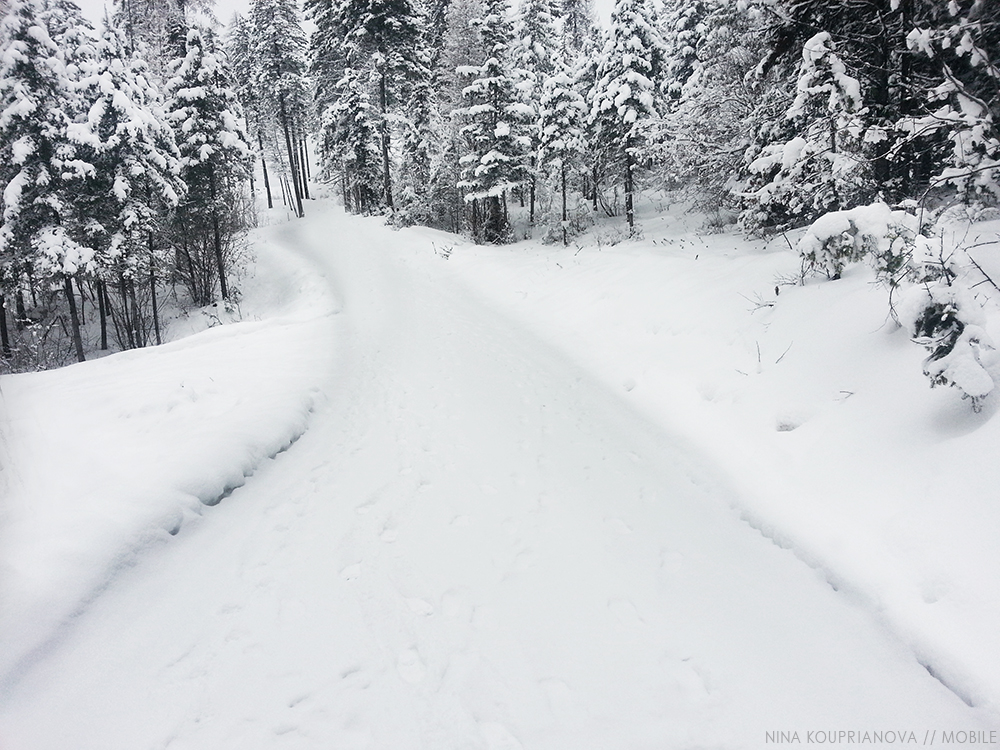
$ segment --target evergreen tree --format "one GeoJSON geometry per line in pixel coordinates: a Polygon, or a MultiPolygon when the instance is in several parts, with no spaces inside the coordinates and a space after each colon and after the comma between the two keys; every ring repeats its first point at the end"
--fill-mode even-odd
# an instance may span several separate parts
{"type": "Polygon", "coordinates": [[[540,135],[538,152],[540,165],[555,183],[560,197],[559,232],[564,245],[568,243],[570,227],[567,196],[567,179],[570,168],[578,161],[584,146],[583,122],[586,112],[586,102],[576,89],[574,80],[564,63],[560,63],[557,71],[545,79],[540,103],[539,122],[540,135]]]}
{"type": "MultiPolygon", "coordinates": [[[[114,314],[125,347],[146,345],[151,324],[159,344],[160,333],[156,297],[157,271],[165,265],[166,243],[154,241],[154,234],[162,234],[166,211],[175,207],[185,188],[180,179],[180,159],[172,130],[164,118],[159,93],[150,80],[144,60],[128,51],[120,30],[106,25],[96,42],[94,58],[85,65],[77,85],[88,106],[86,123],[73,126],[85,144],[95,171],[75,205],[87,232],[86,242],[96,253],[102,273],[98,291],[103,303],[109,300],[102,283],[114,281],[120,293],[120,310],[103,310],[114,314]],[[148,283],[150,319],[145,318],[136,286],[148,283]]],[[[102,340],[106,340],[105,320],[102,314],[102,340]]]]}
{"type": "Polygon", "coordinates": [[[557,37],[553,15],[549,0],[523,0],[514,28],[513,60],[515,69],[522,80],[515,82],[521,101],[532,113],[524,116],[535,121],[526,129],[529,140],[530,159],[529,164],[529,221],[533,226],[535,218],[536,190],[536,157],[540,142],[540,131],[537,123],[544,82],[555,70],[558,49],[556,45],[557,37]]]}
{"type": "Polygon", "coordinates": [[[399,225],[423,224],[432,226],[434,218],[430,203],[430,190],[435,147],[440,131],[437,126],[433,86],[429,63],[432,56],[429,50],[422,56],[427,65],[422,66],[423,74],[413,83],[405,112],[401,172],[401,193],[400,206],[396,220],[399,225]]]}
{"type": "Polygon", "coordinates": [[[1000,10],[995,4],[979,1],[967,0],[951,4],[949,14],[936,18],[930,12],[921,18],[906,37],[911,49],[934,68],[925,85],[928,103],[923,113],[904,114],[898,128],[909,134],[911,142],[933,138],[944,139],[948,147],[942,158],[941,171],[932,184],[951,183],[966,200],[985,198],[992,201],[1000,200],[1000,10]]]}
{"type": "Polygon", "coordinates": [[[599,60],[592,97],[590,117],[595,125],[598,145],[620,164],[625,197],[625,210],[630,233],[634,232],[634,209],[635,175],[643,147],[646,143],[651,122],[659,117],[656,101],[663,60],[663,44],[655,27],[645,0],[618,0],[612,14],[610,32],[599,60]]]}
{"type": "Polygon", "coordinates": [[[391,136],[390,109],[405,101],[405,85],[426,76],[426,65],[419,55],[423,25],[418,8],[412,0],[339,0],[334,11],[337,25],[343,34],[345,56],[349,65],[359,69],[367,62],[373,70],[381,119],[378,124],[382,159],[383,199],[390,210],[394,208],[391,171],[391,136]]]}
{"type": "Polygon", "coordinates": [[[242,125],[239,105],[221,60],[207,45],[201,31],[191,28],[186,37],[186,55],[172,63],[172,76],[167,85],[167,120],[171,124],[181,157],[181,173],[187,191],[177,210],[177,221],[181,236],[182,271],[188,270],[186,281],[196,304],[206,304],[211,298],[213,281],[217,279],[222,297],[228,300],[230,296],[225,269],[225,247],[234,234],[242,228],[246,218],[239,213],[243,183],[247,176],[251,154],[242,125]],[[205,256],[204,249],[211,247],[213,264],[205,256]]]}
{"type": "Polygon", "coordinates": [[[584,49],[593,36],[595,26],[592,0],[563,0],[557,11],[561,22],[564,45],[570,52],[579,53],[584,49]]]}
{"type": "Polygon", "coordinates": [[[508,191],[527,182],[530,141],[525,125],[533,119],[534,112],[520,101],[515,82],[522,76],[511,64],[510,55],[512,33],[505,0],[487,0],[483,8],[483,15],[476,21],[487,57],[480,65],[460,67],[459,73],[473,78],[463,92],[470,105],[455,111],[466,122],[460,131],[468,143],[467,151],[460,160],[463,168],[459,187],[465,191],[465,201],[471,205],[473,217],[473,233],[478,242],[502,243],[510,240],[510,226],[506,202],[508,191]]]}
{"type": "MultiPolygon", "coordinates": [[[[233,87],[244,113],[244,122],[251,145],[256,145],[261,164],[263,181],[268,209],[273,208],[274,203],[267,161],[267,150],[265,146],[267,111],[264,92],[258,91],[256,84],[260,78],[259,64],[260,60],[252,22],[236,13],[227,29],[226,50],[233,82],[233,87]]],[[[250,174],[252,198],[255,194],[254,173],[252,168],[250,174]]]]}
{"type": "Polygon", "coordinates": [[[307,80],[305,55],[307,43],[294,0],[254,0],[252,11],[254,30],[254,46],[258,54],[259,64],[254,85],[262,102],[270,102],[271,118],[275,121],[283,139],[295,202],[295,210],[299,217],[304,216],[303,200],[307,190],[304,166],[300,157],[300,145],[298,137],[303,130],[306,120],[309,85],[307,80]]]}
{"type": "Polygon", "coordinates": [[[754,189],[747,193],[756,208],[743,216],[744,227],[752,231],[763,226],[781,229],[790,225],[803,223],[827,212],[854,205],[875,191],[862,152],[865,121],[859,81],[848,74],[827,32],[820,32],[804,44],[796,97],[785,114],[794,135],[788,140],[768,145],[749,165],[754,189]]]}
{"type": "Polygon", "coordinates": [[[337,86],[335,100],[322,114],[322,152],[328,170],[339,172],[345,208],[359,214],[370,213],[378,209],[381,179],[380,158],[376,145],[378,115],[370,102],[365,81],[352,69],[348,68],[337,86]]]}
{"type": "Polygon", "coordinates": [[[695,73],[699,63],[698,51],[703,45],[708,28],[705,21],[710,12],[710,2],[706,0],[670,0],[666,4],[665,12],[662,23],[665,52],[664,71],[664,78],[670,98],[675,101],[680,99],[685,85],[695,73]]]}
{"type": "Polygon", "coordinates": [[[76,189],[94,172],[94,166],[82,159],[70,134],[72,91],[63,56],[39,20],[38,8],[32,0],[15,0],[0,29],[4,43],[0,64],[0,178],[3,188],[3,225],[0,229],[0,270],[5,290],[12,290],[26,273],[51,280],[63,287],[70,310],[75,351],[79,360],[85,359],[73,287],[73,278],[92,269],[95,254],[76,240],[81,234],[74,220],[73,202],[76,189]]]}

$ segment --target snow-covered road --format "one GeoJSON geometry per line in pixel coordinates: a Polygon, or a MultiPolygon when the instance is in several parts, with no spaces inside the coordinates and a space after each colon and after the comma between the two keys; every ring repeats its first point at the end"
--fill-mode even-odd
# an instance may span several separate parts
{"type": "Polygon", "coordinates": [[[400,233],[317,206],[319,217],[283,227],[277,239],[302,254],[324,275],[341,311],[310,346],[330,348],[336,355],[310,428],[289,450],[261,467],[247,485],[122,572],[0,700],[0,746],[4,750],[186,748],[560,749],[762,747],[768,731],[845,731],[914,732],[989,729],[982,716],[943,686],[870,613],[740,519],[733,494],[706,461],[521,325],[503,316],[462,284],[442,259],[401,248],[400,233]]]}

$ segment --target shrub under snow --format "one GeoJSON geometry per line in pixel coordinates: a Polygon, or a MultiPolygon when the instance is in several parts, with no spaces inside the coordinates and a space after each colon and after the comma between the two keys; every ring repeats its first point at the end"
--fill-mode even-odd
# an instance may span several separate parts
{"type": "Polygon", "coordinates": [[[988,369],[995,359],[995,347],[984,327],[985,321],[981,306],[971,291],[970,265],[960,262],[965,251],[961,248],[946,248],[943,239],[922,226],[916,215],[905,210],[892,209],[882,201],[870,205],[826,213],[812,224],[797,246],[806,273],[820,273],[831,279],[838,279],[847,264],[867,259],[874,267],[879,278],[893,290],[893,315],[929,353],[922,368],[933,386],[950,385],[959,389],[964,398],[970,398],[976,412],[995,385],[988,369]]]}

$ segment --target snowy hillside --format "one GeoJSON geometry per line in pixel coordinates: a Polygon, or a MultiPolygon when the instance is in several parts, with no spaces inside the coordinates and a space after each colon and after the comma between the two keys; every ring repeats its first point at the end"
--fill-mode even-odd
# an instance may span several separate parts
{"type": "Polygon", "coordinates": [[[0,746],[7,750],[59,748],[607,748],[762,747],[768,731],[884,731],[905,733],[995,731],[1000,723],[1000,622],[995,401],[976,414],[953,388],[930,389],[919,365],[925,353],[887,318],[886,294],[859,265],[834,282],[775,286],[795,275],[800,261],[783,240],[756,243],[697,231],[700,220],[680,211],[643,219],[644,239],[609,245],[593,233],[569,248],[529,242],[489,249],[426,228],[396,231],[317,201],[305,220],[260,229],[255,276],[244,284],[243,321],[53,372],[3,377],[3,502],[0,521],[0,746]]]}

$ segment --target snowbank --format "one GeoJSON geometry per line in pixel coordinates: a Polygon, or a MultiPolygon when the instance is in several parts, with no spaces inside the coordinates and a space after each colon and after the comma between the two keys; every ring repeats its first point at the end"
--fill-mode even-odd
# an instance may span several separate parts
{"type": "MultiPolygon", "coordinates": [[[[246,280],[242,305],[244,322],[220,326],[153,348],[125,352],[54,371],[0,378],[0,478],[3,495],[0,509],[0,685],[16,677],[17,669],[42,651],[68,617],[81,611],[122,565],[127,567],[143,547],[161,542],[243,483],[261,462],[283,450],[304,431],[332,351],[315,344],[332,340],[328,329],[335,304],[309,267],[274,241],[275,230],[267,230],[259,240],[257,277],[246,280]]],[[[192,321],[175,326],[174,335],[192,321]]]]}

